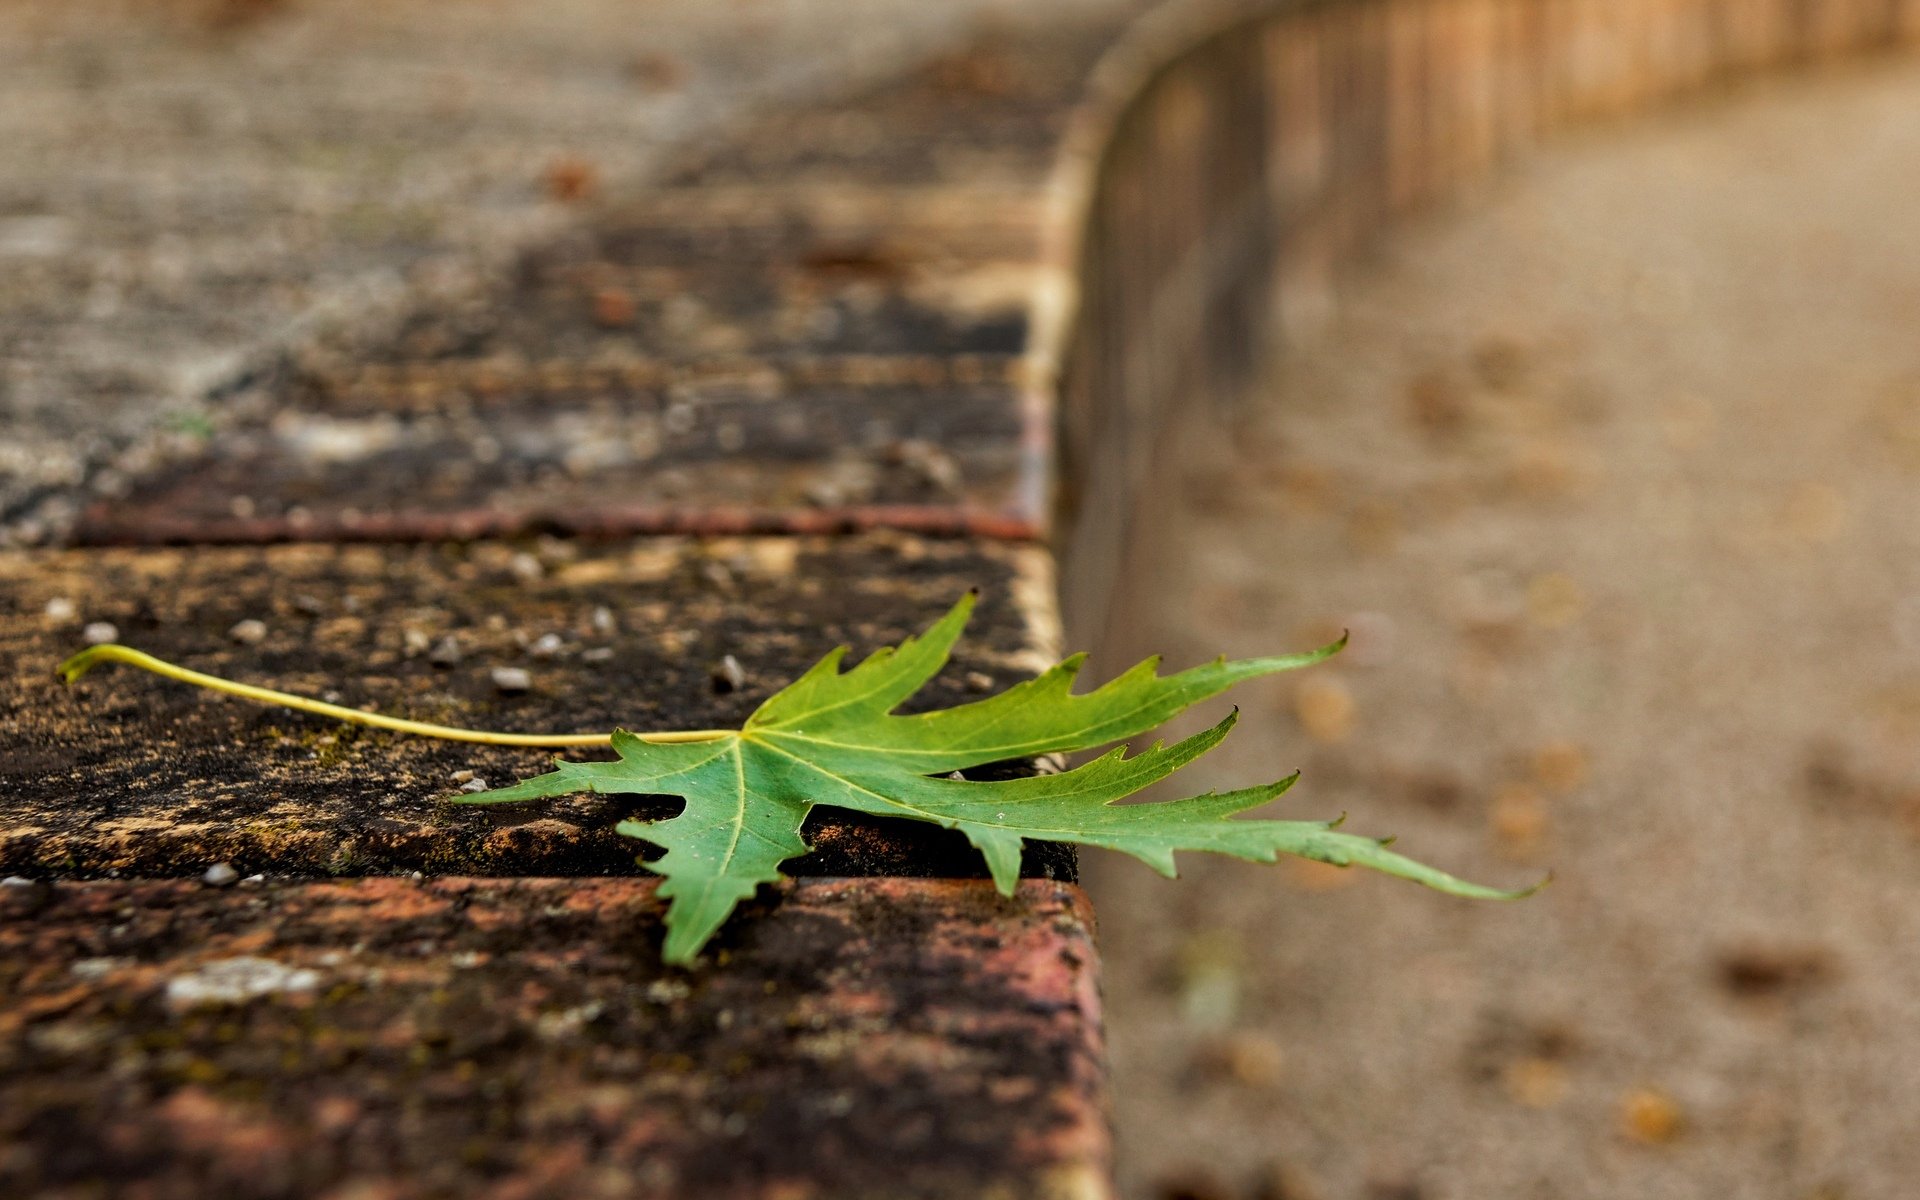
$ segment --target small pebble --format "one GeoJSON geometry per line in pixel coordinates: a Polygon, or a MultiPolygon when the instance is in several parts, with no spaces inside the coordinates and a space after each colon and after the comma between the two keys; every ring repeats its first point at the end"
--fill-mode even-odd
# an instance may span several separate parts
{"type": "Polygon", "coordinates": [[[1807,945],[1748,945],[1731,950],[1720,957],[1718,968],[1722,985],[1733,994],[1751,997],[1777,995],[1796,989],[1828,981],[1835,974],[1832,956],[1823,947],[1807,945]]]}
{"type": "Polygon", "coordinates": [[[538,540],[535,551],[536,556],[544,568],[553,568],[577,561],[579,557],[579,547],[575,543],[549,535],[542,535],[538,540]]]}
{"type": "Polygon", "coordinates": [[[528,647],[528,652],[533,656],[539,658],[552,658],[559,654],[564,648],[564,641],[559,635],[552,633],[542,635],[528,647]]]}
{"type": "Polygon", "coordinates": [[[239,880],[238,872],[228,863],[223,862],[215,864],[207,869],[202,876],[202,881],[209,886],[222,888],[230,886],[239,880]]]}
{"type": "Polygon", "coordinates": [[[1301,684],[1295,694],[1295,714],[1301,725],[1314,740],[1324,743],[1336,743],[1346,738],[1352,730],[1355,720],[1355,700],[1345,684],[1330,675],[1323,674],[1301,684]]]}
{"type": "Polygon", "coordinates": [[[528,553],[522,552],[514,555],[510,561],[509,568],[514,577],[522,583],[531,583],[539,581],[545,574],[545,569],[537,557],[528,553]]]}
{"type": "Polygon", "coordinates": [[[117,641],[120,632],[113,623],[101,621],[89,623],[83,630],[81,639],[90,645],[100,645],[117,641]]]}
{"type": "Polygon", "coordinates": [[[590,161],[575,156],[567,155],[555,159],[545,171],[545,182],[548,193],[553,199],[563,202],[576,202],[591,195],[598,189],[599,175],[597,167],[590,161]]]}
{"type": "Polygon", "coordinates": [[[258,886],[264,884],[266,878],[264,874],[255,874],[246,877],[240,881],[244,886],[258,886]]]}
{"type": "Polygon", "coordinates": [[[644,994],[649,1001],[658,1004],[671,1004],[686,999],[691,993],[691,987],[683,981],[675,979],[660,979],[654,981],[647,986],[644,994]]]}
{"type": "Polygon", "coordinates": [[[427,652],[431,647],[431,638],[425,631],[414,627],[404,628],[402,635],[404,652],[409,657],[414,657],[427,652]]]}
{"type": "Polygon", "coordinates": [[[1586,754],[1579,745],[1564,741],[1554,741],[1541,746],[1534,754],[1533,765],[1535,778],[1549,789],[1558,792],[1569,792],[1579,787],[1586,779],[1588,767],[1586,754]]]}
{"type": "Polygon", "coordinates": [[[632,294],[619,288],[604,288],[594,293],[592,300],[593,317],[596,323],[607,328],[618,328],[630,324],[637,310],[632,294]]]}
{"type": "Polygon", "coordinates": [[[463,651],[457,639],[450,635],[441,639],[432,649],[428,656],[429,663],[437,667],[453,667],[463,660],[463,651]]]}
{"type": "Polygon", "coordinates": [[[463,784],[475,779],[476,775],[475,771],[463,769],[452,773],[451,777],[451,781],[456,784],[463,784]]]}
{"type": "Polygon", "coordinates": [[[77,605],[68,597],[56,597],[49,600],[44,609],[44,616],[50,621],[63,624],[75,620],[78,615],[77,605]]]}
{"type": "Polygon", "coordinates": [[[599,663],[610,661],[614,655],[613,649],[609,647],[596,647],[585,651],[580,655],[583,661],[591,663],[599,663]]]}
{"type": "Polygon", "coordinates": [[[502,667],[494,669],[491,673],[491,679],[496,690],[503,694],[517,694],[526,692],[532,688],[532,678],[529,672],[523,669],[502,667]]]}
{"type": "Polygon", "coordinates": [[[1669,1096],[1655,1089],[1645,1088],[1629,1092],[1621,1099],[1620,1114],[1623,1130],[1631,1139],[1648,1144],[1662,1144],[1672,1141],[1681,1131],[1684,1121],[1680,1108],[1669,1096]]]}
{"type": "Polygon", "coordinates": [[[1546,806],[1539,792],[1527,785],[1510,783],[1501,786],[1495,794],[1489,815],[1489,825],[1499,847],[1506,856],[1527,861],[1539,850],[1548,833],[1549,823],[1546,806]]]}
{"type": "Polygon", "coordinates": [[[302,594],[294,597],[291,602],[293,608],[296,613],[309,617],[317,617],[325,615],[326,606],[322,600],[310,594],[302,594]]]}
{"type": "Polygon", "coordinates": [[[461,784],[460,791],[471,794],[489,790],[489,783],[483,778],[475,776],[461,784]]]}
{"type": "Polygon", "coordinates": [[[608,636],[615,632],[617,628],[616,620],[611,609],[605,606],[598,606],[592,612],[590,620],[592,628],[597,635],[608,636]]]}
{"type": "Polygon", "coordinates": [[[712,669],[711,676],[712,690],[719,695],[737,691],[744,686],[746,676],[743,668],[735,656],[729,654],[724,656],[712,669]]]}
{"type": "Polygon", "coordinates": [[[1570,1086],[1565,1067],[1556,1061],[1540,1057],[1524,1057],[1508,1063],[1501,1074],[1509,1095],[1515,1102],[1530,1108],[1543,1110],[1555,1107],[1567,1097],[1570,1086]]]}
{"type": "Polygon", "coordinates": [[[978,693],[991,692],[995,685],[995,681],[993,677],[983,672],[971,671],[965,675],[965,684],[970,691],[978,693]]]}
{"type": "Polygon", "coordinates": [[[232,626],[227,633],[231,640],[244,645],[257,645],[264,641],[269,633],[267,627],[262,621],[255,619],[245,619],[232,626]]]}
{"type": "Polygon", "coordinates": [[[15,875],[6,877],[4,880],[0,880],[0,887],[15,888],[24,888],[33,886],[35,881],[25,877],[15,875]]]}

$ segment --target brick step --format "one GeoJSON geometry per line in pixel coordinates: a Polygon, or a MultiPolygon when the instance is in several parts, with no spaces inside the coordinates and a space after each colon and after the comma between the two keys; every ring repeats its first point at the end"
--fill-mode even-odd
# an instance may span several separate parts
{"type": "Polygon", "coordinates": [[[1103,1190],[1105,1141],[1091,912],[1074,886],[1031,880],[1005,900],[983,881],[805,880],[773,888],[743,910],[691,973],[659,965],[661,908],[648,879],[376,880],[213,888],[185,881],[0,886],[0,1192],[10,1196],[132,1194],[150,1197],[407,1197],[424,1195],[829,1198],[1094,1196],[1103,1190]]]}
{"type": "Polygon", "coordinates": [[[593,210],[575,227],[527,250],[501,281],[478,294],[421,305],[373,344],[304,347],[243,389],[236,415],[195,454],[132,474],[122,490],[83,512],[76,538],[91,544],[373,539],[709,528],[701,514],[724,506],[734,527],[769,531],[884,526],[1036,536],[1045,524],[1047,430],[1014,363],[1031,348],[1030,311],[1058,264],[1044,261],[1047,169],[1086,71],[1112,33],[1112,13],[1097,21],[990,39],[847,97],[773,113],[688,156],[650,195],[593,210]],[[804,364],[851,357],[855,369],[807,373],[804,364]],[[729,377],[698,370],[717,357],[733,365],[729,377]]]}
{"type": "MultiPolygon", "coordinates": [[[[926,539],[892,532],[850,537],[396,546],[72,550],[1,555],[0,658],[7,670],[0,706],[0,874],[67,877],[196,875],[220,861],[249,874],[636,874],[638,844],[612,832],[626,815],[670,816],[678,801],[592,795],[484,811],[447,805],[465,771],[498,785],[544,770],[551,753],[429,741],[219,697],[126,668],[104,669],[65,690],[51,668],[79,647],[84,624],[110,622],[123,642],[214,674],[448,725],[532,732],[735,727],[764,699],[841,641],[866,652],[923,629],[971,586],[982,589],[983,602],[950,667],[921,697],[928,706],[963,702],[1032,674],[1055,650],[1032,600],[1050,585],[1041,551],[988,541],[926,539]],[[528,671],[531,689],[504,695],[491,677],[496,667],[528,671]],[[242,621],[262,622],[262,637],[243,645],[229,633],[242,621]],[[713,674],[728,655],[742,668],[737,688],[713,674]]],[[[981,859],[960,836],[930,826],[818,810],[806,833],[816,853],[790,866],[797,874],[981,875],[981,859]]],[[[1071,850],[1040,846],[1028,859],[1031,874],[1072,878],[1071,850]]]]}

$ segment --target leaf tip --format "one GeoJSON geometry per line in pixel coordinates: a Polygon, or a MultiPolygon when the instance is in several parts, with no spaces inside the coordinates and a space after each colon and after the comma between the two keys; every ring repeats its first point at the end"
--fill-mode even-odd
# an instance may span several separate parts
{"type": "Polygon", "coordinates": [[[1505,898],[1515,900],[1528,898],[1540,892],[1554,882],[1555,874],[1550,870],[1543,878],[1536,883],[1523,889],[1507,893],[1505,898]]]}

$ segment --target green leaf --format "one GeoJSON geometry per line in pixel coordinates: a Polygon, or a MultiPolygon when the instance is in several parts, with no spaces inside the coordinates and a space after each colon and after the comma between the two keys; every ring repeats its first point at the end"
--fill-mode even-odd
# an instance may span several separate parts
{"type": "Polygon", "coordinates": [[[1151,659],[1084,695],[1070,691],[1085,658],[1079,655],[992,698],[907,717],[893,712],[944,666],[975,604],[970,593],[925,634],[877,651],[849,671],[840,669],[848,648],[840,647],[762,705],[740,729],[705,741],[659,744],[616,732],[617,762],[559,764],[553,772],[505,788],[458,799],[458,803],[507,803],[584,791],[676,795],[687,801],[681,814],[663,821],[624,821],[619,831],[667,850],[650,868],[665,877],[660,894],[670,899],[664,958],[688,963],[758,884],[778,880],[780,863],[808,852],[799,830],[816,803],[959,829],[982,854],[1000,892],[1010,894],[1017,882],[1023,846],[1028,839],[1100,846],[1130,854],[1171,877],[1176,850],[1203,850],[1266,862],[1285,852],[1341,866],[1362,865],[1465,897],[1508,898],[1524,895],[1471,884],[1387,850],[1383,841],[1340,832],[1338,822],[1235,819],[1286,791],[1294,777],[1259,787],[1148,804],[1115,804],[1174,773],[1224,739],[1238,713],[1199,734],[1130,755],[1121,747],[1058,774],[985,782],[948,777],[957,770],[987,763],[1124,742],[1246,679],[1318,663],[1340,650],[1345,640],[1305,654],[1231,662],[1225,659],[1162,677],[1151,659]]]}

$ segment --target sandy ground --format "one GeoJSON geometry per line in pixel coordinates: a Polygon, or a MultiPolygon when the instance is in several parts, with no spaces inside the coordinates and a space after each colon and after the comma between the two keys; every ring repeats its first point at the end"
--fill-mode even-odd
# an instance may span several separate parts
{"type": "Polygon", "coordinates": [[[1129,651],[1166,650],[1173,661],[1305,647],[1348,625],[1355,643],[1336,665],[1244,690],[1240,731],[1186,781],[1193,789],[1307,772],[1283,809],[1401,835],[1401,849],[1490,882],[1558,881],[1528,903],[1475,905],[1359,873],[1188,859],[1178,885],[1104,856],[1089,868],[1105,944],[1124,1182],[1132,1198],[1896,1200],[1920,1184],[1920,634],[1920,118],[1920,67],[1886,64],[1766,85],[1558,143],[1452,207],[1405,226],[1351,277],[1332,328],[1286,362],[1233,440],[1200,437],[1141,542],[1129,651]]]}
{"type": "MultiPolygon", "coordinates": [[[[643,178],[663,153],[760,106],[905,67],[915,57],[1022,7],[1006,0],[414,0],[0,0],[0,543],[56,537],[80,502],[124,489],[126,479],[221,417],[220,392],[282,347],[306,338],[376,331],[412,298],[473,288],[521,246],[643,178]]],[[[1059,0],[1093,10],[1113,0],[1059,0]]]]}

